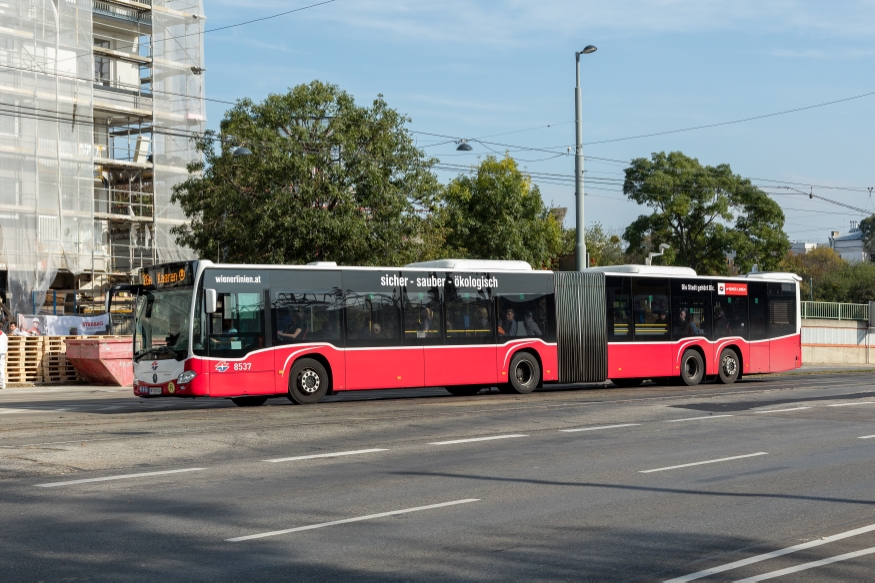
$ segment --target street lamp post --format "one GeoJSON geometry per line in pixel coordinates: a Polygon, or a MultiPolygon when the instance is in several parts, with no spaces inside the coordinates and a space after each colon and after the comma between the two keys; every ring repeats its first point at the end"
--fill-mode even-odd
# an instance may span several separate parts
{"type": "Polygon", "coordinates": [[[585,237],[584,187],[584,161],[582,147],[582,101],[580,83],[580,54],[593,54],[597,49],[594,45],[588,45],[581,51],[575,53],[576,61],[575,115],[576,119],[575,173],[576,219],[576,271],[582,271],[588,267],[585,237]]]}

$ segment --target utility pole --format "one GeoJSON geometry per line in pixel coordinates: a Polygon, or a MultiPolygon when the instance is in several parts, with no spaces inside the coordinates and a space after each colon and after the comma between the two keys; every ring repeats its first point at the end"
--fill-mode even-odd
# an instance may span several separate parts
{"type": "Polygon", "coordinates": [[[593,54],[597,49],[594,45],[588,45],[581,51],[575,53],[576,65],[575,108],[576,132],[575,157],[575,186],[576,208],[576,271],[582,271],[588,267],[587,253],[585,239],[584,185],[584,160],[582,148],[582,100],[580,84],[580,54],[593,54]]]}

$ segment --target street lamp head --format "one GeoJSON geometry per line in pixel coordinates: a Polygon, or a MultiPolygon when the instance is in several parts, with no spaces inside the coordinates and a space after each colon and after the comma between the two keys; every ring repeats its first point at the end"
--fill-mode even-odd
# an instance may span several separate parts
{"type": "Polygon", "coordinates": [[[664,251],[665,250],[670,248],[670,245],[663,243],[662,242],[659,246],[660,250],[664,251]]]}
{"type": "Polygon", "coordinates": [[[468,145],[467,140],[461,140],[457,148],[457,151],[466,151],[464,152],[472,151],[473,147],[469,144],[468,145]]]}
{"type": "Polygon", "coordinates": [[[590,54],[596,52],[597,49],[598,48],[592,45],[588,45],[578,54],[590,54]]]}
{"type": "Polygon", "coordinates": [[[233,151],[232,156],[236,158],[237,157],[243,157],[252,155],[252,151],[244,146],[240,146],[233,151]]]}

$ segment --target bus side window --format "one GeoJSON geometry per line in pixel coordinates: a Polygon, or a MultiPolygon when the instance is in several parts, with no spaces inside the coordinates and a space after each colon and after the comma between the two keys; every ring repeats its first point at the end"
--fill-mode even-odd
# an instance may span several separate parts
{"type": "Polygon", "coordinates": [[[314,291],[274,291],[272,304],[274,335],[274,343],[278,345],[308,342],[329,342],[335,345],[341,345],[340,316],[334,291],[328,290],[314,291]]]}
{"type": "Polygon", "coordinates": [[[498,296],[496,304],[498,309],[498,322],[497,329],[499,342],[503,343],[518,337],[538,337],[550,342],[553,337],[554,317],[551,315],[555,312],[554,303],[554,294],[532,293],[520,293],[518,294],[502,294],[498,296]]]}
{"type": "Polygon", "coordinates": [[[796,296],[795,283],[767,283],[769,322],[769,338],[774,338],[796,334],[796,311],[795,300],[796,296]]]}
{"type": "Polygon", "coordinates": [[[669,340],[670,327],[669,306],[669,284],[668,279],[637,277],[632,279],[632,315],[634,323],[634,341],[652,341],[669,340]]]}
{"type": "Polygon", "coordinates": [[[492,300],[488,290],[469,287],[456,287],[452,273],[446,275],[444,290],[446,343],[454,345],[465,344],[491,344],[495,341],[493,332],[495,328],[492,306],[492,300]]]}
{"type": "Polygon", "coordinates": [[[632,340],[630,278],[626,277],[607,276],[606,281],[607,336],[609,342],[624,342],[632,340]]]}
{"type": "Polygon", "coordinates": [[[763,282],[750,282],[748,285],[748,306],[750,327],[749,340],[753,341],[760,340],[768,339],[768,320],[766,300],[766,284],[763,282]]]}
{"type": "Polygon", "coordinates": [[[208,315],[209,321],[208,342],[210,356],[240,358],[253,351],[264,347],[264,296],[260,293],[219,293],[217,300],[217,313],[208,315]]]}
{"type": "Polygon", "coordinates": [[[715,296],[713,316],[713,340],[728,337],[740,337],[747,339],[749,335],[748,312],[748,298],[743,296],[715,296]]]}
{"type": "Polygon", "coordinates": [[[383,291],[365,292],[355,291],[347,291],[345,299],[346,329],[347,345],[354,347],[383,346],[397,346],[401,344],[401,334],[400,299],[397,293],[387,293],[383,291]]]}

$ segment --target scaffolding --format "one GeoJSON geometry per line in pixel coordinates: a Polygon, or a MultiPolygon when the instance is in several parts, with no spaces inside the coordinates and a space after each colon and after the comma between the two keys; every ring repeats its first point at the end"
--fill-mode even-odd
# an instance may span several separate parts
{"type": "Polygon", "coordinates": [[[87,288],[92,295],[111,281],[130,279],[138,268],[154,263],[191,258],[191,251],[177,245],[170,229],[186,221],[180,209],[170,201],[173,187],[188,177],[187,165],[197,157],[191,137],[205,130],[202,38],[204,18],[200,0],[4,0],[0,5],[0,241],[3,267],[6,271],[6,297],[13,312],[32,312],[33,298],[52,288],[87,288]]]}

